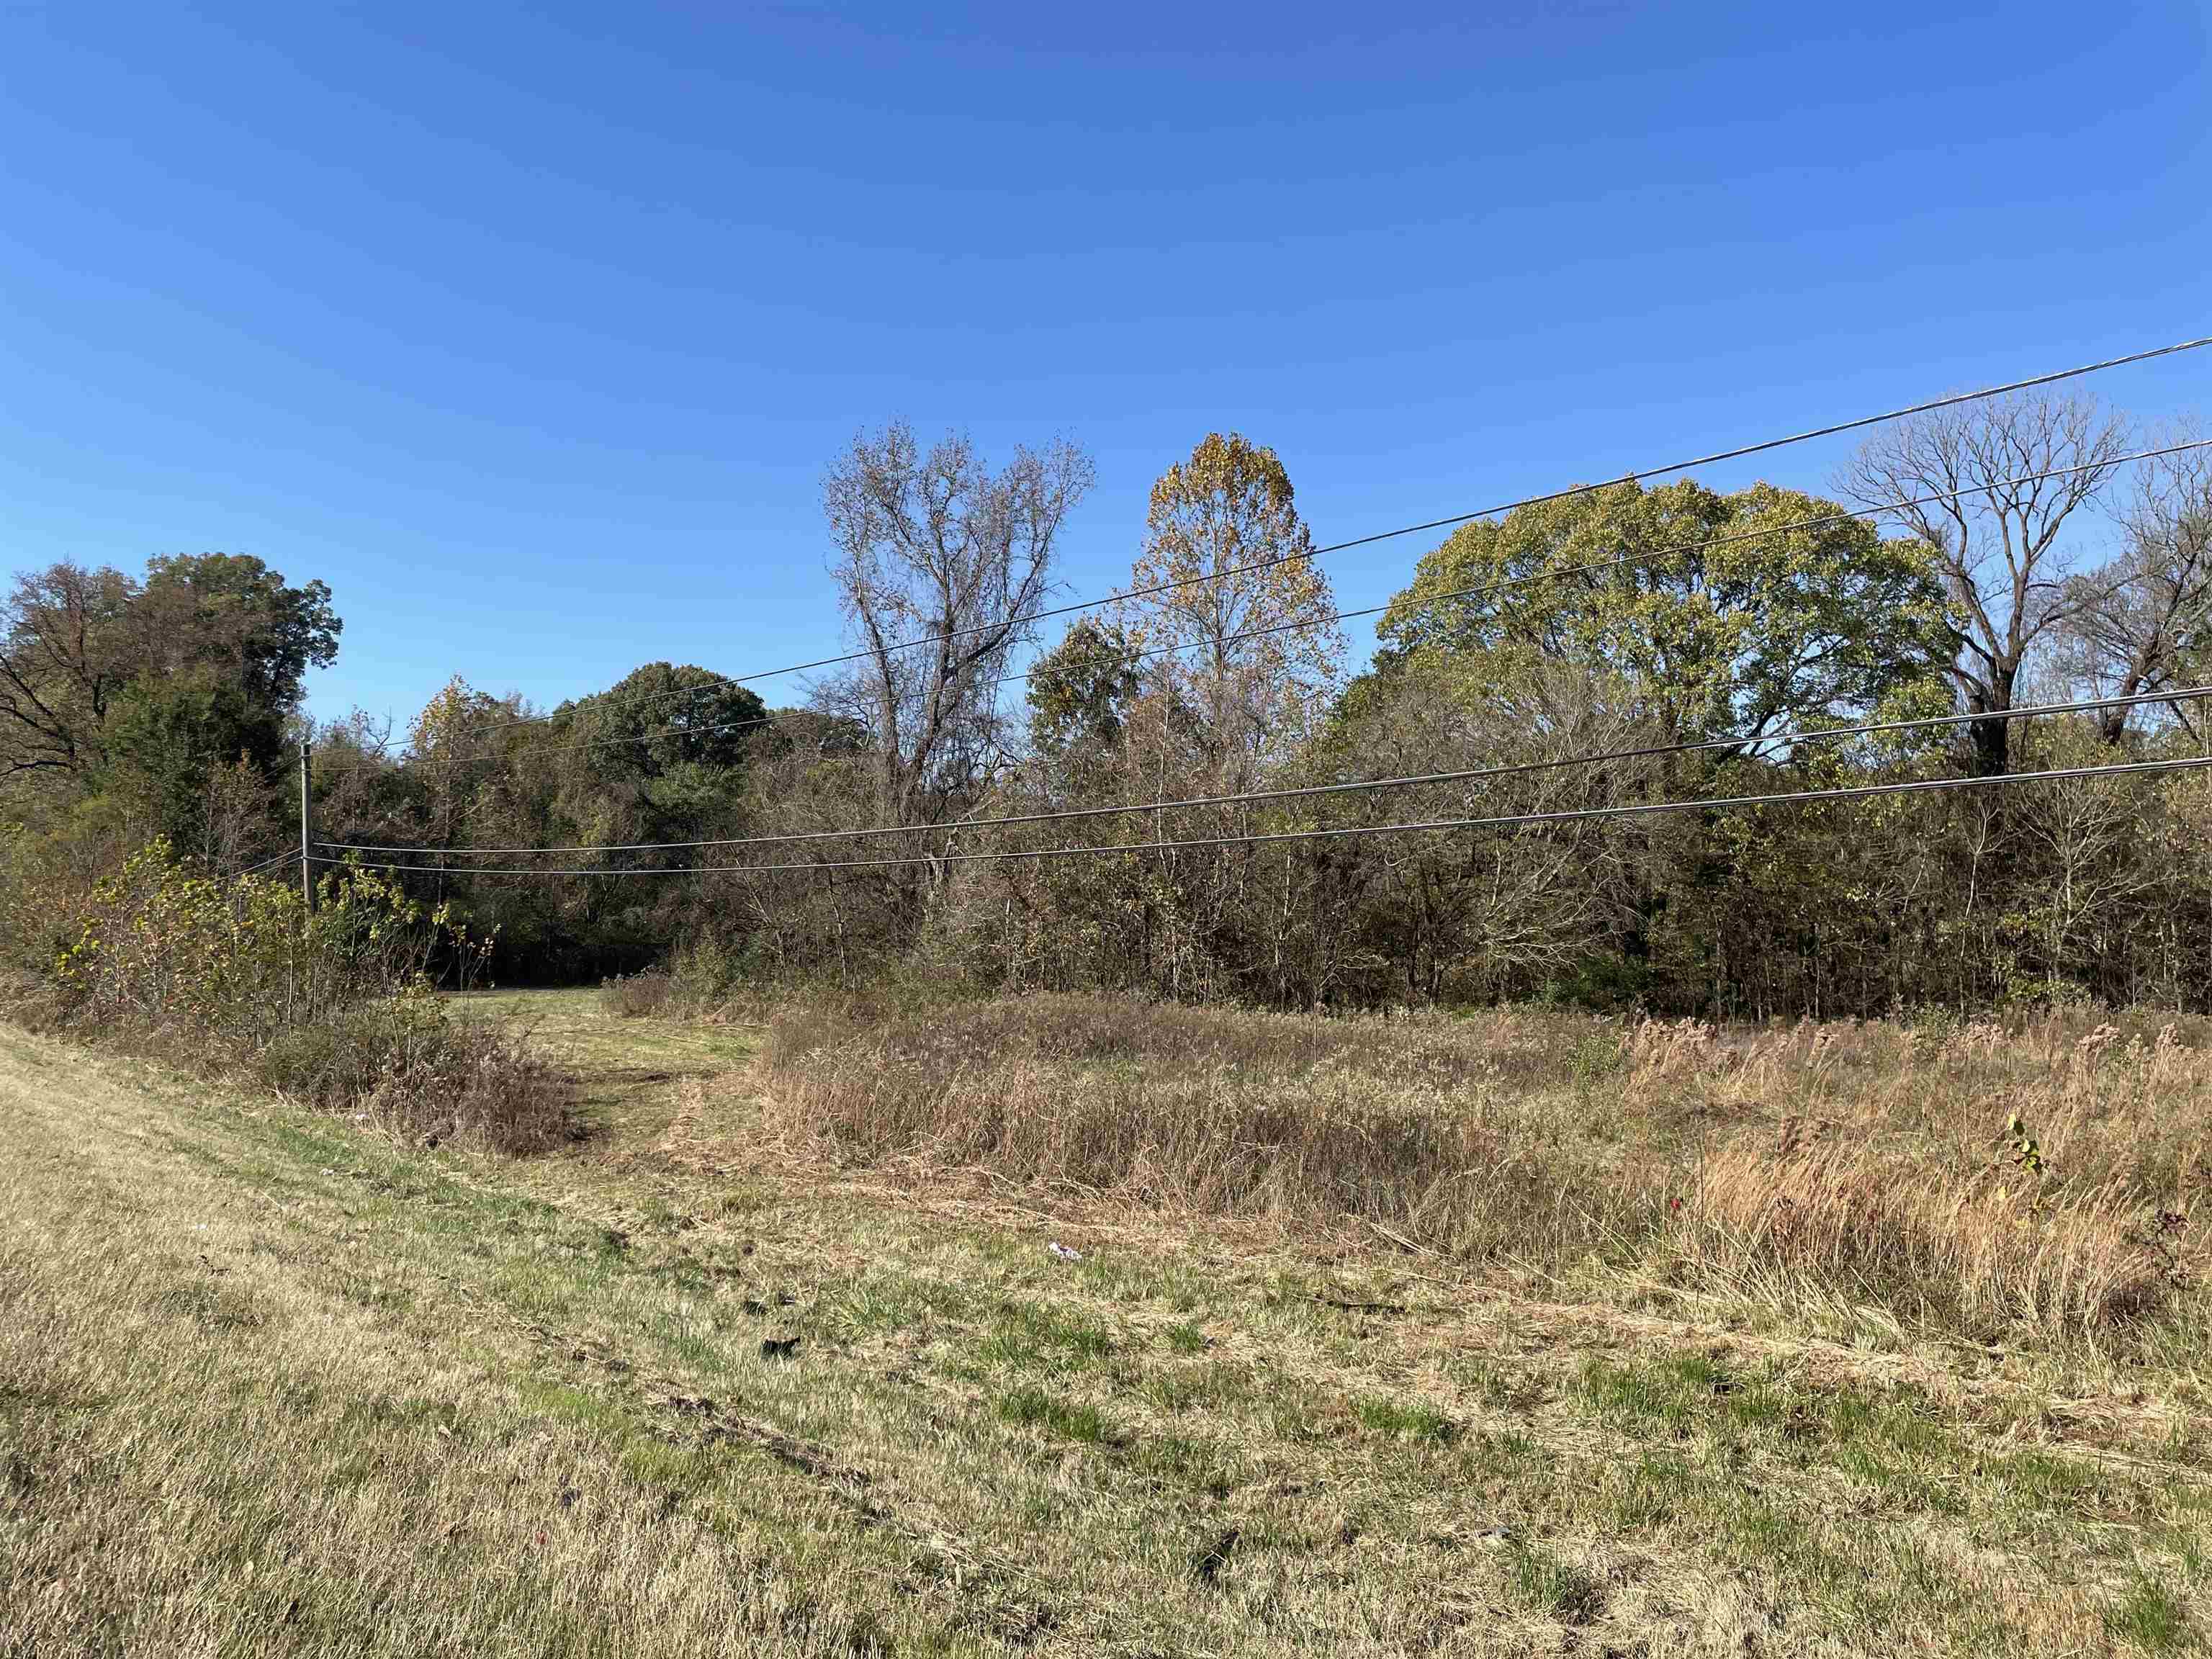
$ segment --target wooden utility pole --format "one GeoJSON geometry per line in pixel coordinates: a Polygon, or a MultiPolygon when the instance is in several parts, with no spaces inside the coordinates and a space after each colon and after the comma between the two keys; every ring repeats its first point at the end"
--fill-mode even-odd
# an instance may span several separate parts
{"type": "Polygon", "coordinates": [[[300,746],[301,871],[303,900],[307,911],[311,914],[314,907],[313,866],[312,854],[311,747],[308,740],[302,738],[300,746]]]}

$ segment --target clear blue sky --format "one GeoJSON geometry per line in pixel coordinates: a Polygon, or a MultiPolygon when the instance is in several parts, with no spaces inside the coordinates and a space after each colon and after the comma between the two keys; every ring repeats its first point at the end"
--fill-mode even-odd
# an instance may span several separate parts
{"type": "MultiPolygon", "coordinates": [[[[1454,6],[1422,18],[1387,7],[884,9],[867,20],[802,9],[429,6],[13,6],[0,14],[0,526],[10,566],[228,550],[331,583],[346,627],[341,658],[310,687],[315,712],[410,714],[450,674],[550,702],[663,657],[734,672],[813,654],[836,639],[817,493],[823,465],[864,424],[969,427],[988,452],[1064,431],[1094,452],[1101,479],[1065,546],[1070,592],[1097,592],[1127,575],[1151,479],[1210,428],[1239,428],[1283,453],[1317,536],[1328,540],[2212,328],[2212,77],[2201,4],[1942,6],[1454,6]]],[[[2106,392],[2147,415],[2212,407],[2212,353],[2111,376],[2106,392]]],[[[1393,542],[1331,562],[1341,603],[1387,598],[1428,542],[1393,542]]],[[[1832,443],[1713,477],[1823,487],[1843,452],[1832,443]]]]}

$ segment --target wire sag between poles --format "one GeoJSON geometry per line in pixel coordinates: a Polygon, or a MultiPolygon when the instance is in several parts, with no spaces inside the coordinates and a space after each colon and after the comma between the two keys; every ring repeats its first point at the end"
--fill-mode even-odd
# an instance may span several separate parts
{"type": "Polygon", "coordinates": [[[1863,799],[1888,795],[2000,787],[2027,782],[2172,772],[2212,767],[2212,754],[2144,762],[2048,769],[1995,775],[1916,780],[1812,790],[1643,803],[1532,813],[1431,819],[1378,825],[1350,826],[1256,834],[1041,848],[939,853],[855,860],[709,866],[579,868],[432,866],[368,862],[318,855],[313,861],[328,866],[422,874],[609,878],[679,875],[772,873],[975,862],[1017,861],[1340,839],[1420,832],[1542,825],[1672,812],[1863,799]]]}
{"type": "MultiPolygon", "coordinates": [[[[1223,570],[1042,610],[1027,620],[1035,623],[1425,532],[1454,526],[1526,507],[1593,494],[1613,487],[1757,454],[1895,420],[2211,346],[2212,336],[2206,335],[1966,392],[1954,393],[1706,454],[1641,469],[1595,483],[1571,486],[1255,562],[1223,570]]],[[[866,650],[833,655],[783,667],[719,678],[705,684],[641,700],[645,702],[861,660],[875,653],[866,650]]],[[[891,643],[884,649],[902,650],[947,642],[987,629],[950,629],[891,643]]],[[[455,738],[538,722],[552,717],[544,714],[464,728],[455,738]]]]}

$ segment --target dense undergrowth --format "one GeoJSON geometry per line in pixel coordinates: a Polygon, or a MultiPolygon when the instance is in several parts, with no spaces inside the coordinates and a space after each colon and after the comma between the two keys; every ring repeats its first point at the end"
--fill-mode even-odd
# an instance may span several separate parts
{"type": "Polygon", "coordinates": [[[842,1161],[927,1175],[963,1166],[1200,1215],[1271,1217],[1304,1230],[1352,1225],[1413,1248],[1578,1276],[1723,1293],[1786,1312],[1875,1316],[1979,1341],[2017,1335],[2129,1348],[2194,1328],[2209,1233],[2198,1213],[2212,1068],[2200,1031],[2054,1015],[2017,1026],[1889,1022],[1718,1030],[1699,1022],[1626,1024],[1561,1012],[1511,1009],[1466,1017],[1327,1019],[1049,995],[911,1008],[816,1001],[780,1012],[758,1062],[772,1120],[785,1135],[842,1161]]]}
{"type": "Polygon", "coordinates": [[[568,1086],[557,1072],[515,1035],[458,1016],[439,990],[434,963],[465,983],[489,951],[443,908],[429,910],[372,872],[350,871],[325,878],[313,909],[289,880],[246,876],[223,882],[195,873],[157,841],[83,896],[67,921],[43,984],[33,980],[27,1006],[70,1032],[200,1070],[240,1075],[325,1109],[356,1115],[408,1139],[471,1143],[514,1153],[544,1150],[569,1135],[568,1086]]]}

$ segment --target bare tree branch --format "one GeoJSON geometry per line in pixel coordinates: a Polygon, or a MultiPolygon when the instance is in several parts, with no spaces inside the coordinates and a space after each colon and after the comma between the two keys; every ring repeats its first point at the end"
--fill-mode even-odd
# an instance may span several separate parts
{"type": "MultiPolygon", "coordinates": [[[[1936,551],[1955,619],[1953,679],[1966,712],[2001,712],[2014,706],[2015,685],[2030,653],[2092,600],[2069,581],[2071,557],[2061,538],[2072,515],[2107,488],[2130,438],[2126,422],[2088,398],[2027,392],[1916,416],[1869,440],[1841,479],[1841,489],[1864,507],[1881,510],[1936,551]],[[2023,479],[2021,475],[2073,469],[2066,477],[2023,479]],[[1896,504],[1939,494],[1948,499],[1909,506],[1896,504]]],[[[1978,769],[1994,773],[2008,769],[2008,723],[1994,720],[1972,727],[1978,769]]]]}

